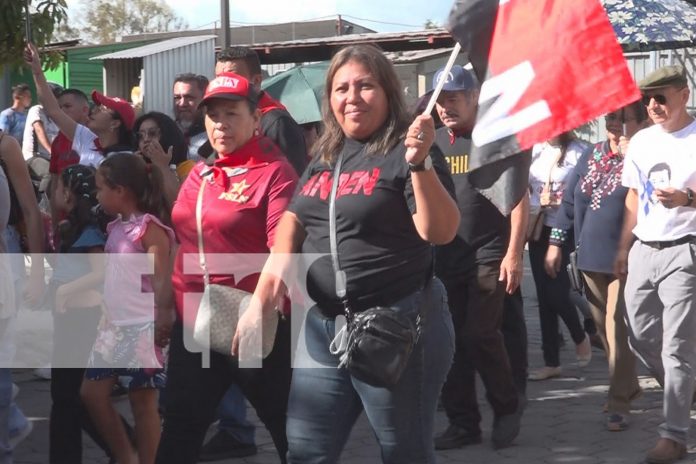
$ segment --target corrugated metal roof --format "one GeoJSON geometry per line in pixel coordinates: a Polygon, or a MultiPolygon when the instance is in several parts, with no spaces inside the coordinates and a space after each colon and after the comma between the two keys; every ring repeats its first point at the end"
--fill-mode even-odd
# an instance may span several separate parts
{"type": "Polygon", "coordinates": [[[186,46],[213,39],[217,39],[215,35],[201,35],[203,36],[179,37],[150,44],[143,46],[108,54],[97,56],[89,59],[94,60],[141,58],[149,56],[186,46]]]}
{"type": "Polygon", "coordinates": [[[452,48],[438,48],[440,49],[428,50],[415,50],[400,52],[386,52],[385,55],[395,64],[416,63],[428,59],[441,56],[447,56],[452,53],[452,48]]]}
{"type": "Polygon", "coordinates": [[[403,40],[426,41],[430,38],[451,38],[450,32],[443,28],[430,29],[414,31],[388,32],[364,33],[344,35],[329,37],[323,37],[277,42],[273,42],[246,44],[245,46],[256,48],[270,47],[268,48],[316,45],[344,45],[354,43],[361,43],[395,41],[403,40]]]}
{"type": "Polygon", "coordinates": [[[251,48],[257,51],[262,64],[289,63],[330,60],[334,53],[343,46],[364,43],[376,44],[385,52],[391,52],[411,50],[428,50],[453,47],[455,42],[446,29],[439,28],[417,31],[380,33],[371,33],[355,34],[281,42],[274,42],[246,44],[251,48]]]}

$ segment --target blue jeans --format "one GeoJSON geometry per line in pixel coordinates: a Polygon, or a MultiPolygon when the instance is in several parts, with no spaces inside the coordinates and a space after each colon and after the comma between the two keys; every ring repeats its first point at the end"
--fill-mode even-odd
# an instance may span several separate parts
{"type": "Polygon", "coordinates": [[[11,404],[12,387],[11,372],[9,368],[0,368],[0,464],[12,464],[12,451],[9,444],[9,424],[11,404]]]}
{"type": "Polygon", "coordinates": [[[218,411],[219,423],[218,428],[235,438],[240,443],[252,445],[255,443],[255,426],[246,420],[246,399],[240,388],[237,384],[232,384],[228,389],[218,407],[218,411]]]}
{"type": "Polygon", "coordinates": [[[338,462],[340,454],[359,415],[364,410],[380,445],[382,462],[390,464],[436,463],[432,438],[437,399],[451,364],[454,350],[454,332],[444,287],[439,280],[433,279],[429,286],[389,306],[415,320],[421,302],[425,318],[420,339],[398,384],[391,389],[373,387],[354,378],[344,369],[337,369],[339,359],[328,351],[335,334],[335,318],[327,318],[315,307],[308,312],[304,329],[308,353],[314,361],[326,366],[316,368],[298,367],[294,368],[288,408],[287,434],[289,443],[288,462],[294,464],[318,464],[338,462]]]}

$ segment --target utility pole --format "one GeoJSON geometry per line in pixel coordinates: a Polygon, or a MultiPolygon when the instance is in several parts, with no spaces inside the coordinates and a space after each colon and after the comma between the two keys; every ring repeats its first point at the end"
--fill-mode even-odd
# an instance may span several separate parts
{"type": "Polygon", "coordinates": [[[229,7],[229,0],[220,0],[221,26],[221,48],[224,50],[230,47],[230,30],[229,7]]]}

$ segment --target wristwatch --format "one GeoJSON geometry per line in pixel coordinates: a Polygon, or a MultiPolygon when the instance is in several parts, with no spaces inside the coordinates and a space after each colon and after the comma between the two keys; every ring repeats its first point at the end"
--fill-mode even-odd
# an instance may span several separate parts
{"type": "Polygon", "coordinates": [[[431,169],[433,164],[432,159],[429,154],[424,160],[417,164],[408,163],[409,169],[412,172],[420,172],[427,171],[431,169]]]}
{"type": "Polygon", "coordinates": [[[691,189],[686,187],[687,203],[685,206],[690,207],[693,205],[694,199],[694,191],[691,189]]]}

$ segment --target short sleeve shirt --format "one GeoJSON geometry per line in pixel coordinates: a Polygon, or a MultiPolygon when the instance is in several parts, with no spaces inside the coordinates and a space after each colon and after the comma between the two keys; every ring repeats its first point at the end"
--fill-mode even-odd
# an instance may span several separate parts
{"type": "MultiPolygon", "coordinates": [[[[572,173],[580,158],[587,152],[593,150],[591,145],[573,141],[569,145],[563,157],[559,160],[561,148],[545,143],[535,145],[532,151],[532,162],[529,175],[530,193],[530,209],[540,209],[540,196],[547,182],[549,182],[549,188],[551,195],[559,200],[563,197],[568,176],[572,173]]],[[[544,215],[544,225],[551,227],[554,225],[558,207],[546,208],[544,215]]]]}
{"type": "Polygon", "coordinates": [[[53,174],[60,174],[66,167],[80,163],[80,156],[73,148],[73,143],[61,131],[51,144],[51,154],[49,172],[53,174]]]}
{"type": "Polygon", "coordinates": [[[632,139],[625,158],[622,179],[622,185],[637,190],[638,200],[637,224],[633,231],[634,235],[644,241],[666,241],[675,240],[688,235],[696,235],[696,209],[689,207],[666,208],[656,199],[656,190],[670,187],[682,190],[689,188],[696,191],[696,121],[692,121],[687,127],[672,133],[666,132],[659,124],[639,131],[632,139]]]}
{"type": "Polygon", "coordinates": [[[27,114],[22,145],[23,155],[26,161],[33,156],[37,151],[40,156],[48,159],[50,155],[40,143],[34,134],[33,124],[37,122],[41,122],[48,140],[51,144],[60,131],[55,124],[46,114],[41,105],[34,105],[29,110],[27,114]]]}
{"type": "Polygon", "coordinates": [[[104,156],[99,148],[97,135],[84,125],[78,124],[76,129],[74,138],[72,142],[72,149],[79,155],[80,159],[79,164],[95,167],[96,169],[103,160],[104,156]]]}
{"type": "MultiPolygon", "coordinates": [[[[289,203],[297,184],[297,176],[292,167],[269,139],[263,137],[246,146],[245,152],[228,155],[240,157],[236,165],[223,168],[211,167],[200,161],[182,184],[172,212],[172,220],[179,245],[174,265],[173,282],[177,308],[187,324],[195,314],[184,314],[184,297],[187,292],[203,292],[203,278],[201,274],[187,274],[184,269],[185,256],[194,256],[198,260],[198,239],[196,221],[196,207],[198,195],[202,182],[207,182],[204,192],[201,213],[204,247],[206,255],[268,253],[274,242],[276,226],[289,203]]],[[[253,292],[256,281],[250,280],[241,285],[235,280],[235,276],[211,275],[211,282],[238,287],[253,292]]]]}
{"type": "MultiPolygon", "coordinates": [[[[347,274],[347,297],[353,309],[358,310],[377,305],[387,305],[418,289],[430,275],[433,257],[431,246],[420,237],[415,227],[412,216],[417,210],[410,173],[404,157],[406,148],[400,143],[386,154],[367,155],[365,144],[346,139],[343,149],[343,160],[336,201],[337,245],[341,269],[347,274]]],[[[316,156],[305,171],[296,195],[289,209],[296,214],[307,234],[302,249],[303,253],[324,254],[309,267],[307,280],[309,296],[326,312],[335,315],[342,313],[342,306],[335,292],[335,280],[330,251],[329,214],[329,200],[333,176],[333,166],[329,166],[316,156]]],[[[440,175],[448,177],[441,152],[435,147],[431,155],[435,167],[440,175]]]]}
{"type": "Polygon", "coordinates": [[[15,138],[21,145],[23,140],[24,130],[27,116],[26,112],[17,111],[12,108],[8,108],[0,112],[0,130],[4,131],[15,138]]]}

